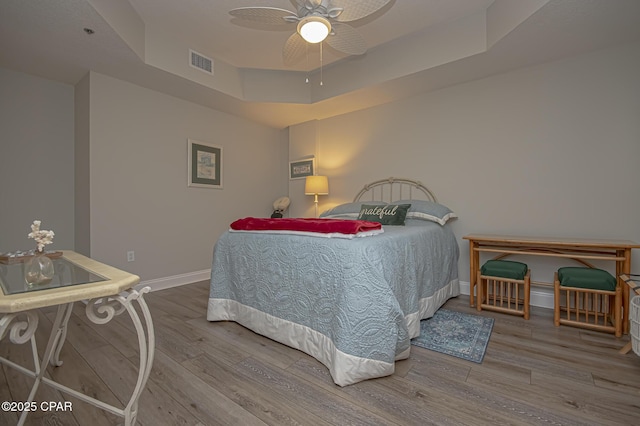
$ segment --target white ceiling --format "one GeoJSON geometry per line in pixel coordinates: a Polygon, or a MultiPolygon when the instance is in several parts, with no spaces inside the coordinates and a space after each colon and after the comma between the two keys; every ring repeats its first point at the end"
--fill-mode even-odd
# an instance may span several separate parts
{"type": "Polygon", "coordinates": [[[275,27],[237,22],[228,13],[233,7],[268,6],[295,10],[288,0],[3,0],[0,4],[0,66],[73,85],[91,70],[279,128],[314,119],[320,119],[368,107],[446,86],[589,51],[640,40],[640,0],[394,0],[374,15],[352,23],[370,46],[366,55],[350,57],[323,47],[322,68],[317,46],[310,48],[308,57],[291,67],[282,63],[282,46],[295,29],[293,23],[275,27]],[[214,59],[214,75],[210,76],[188,66],[189,48],[214,59]],[[96,32],[88,36],[83,28],[90,28],[96,32]]]}
{"type": "MultiPolygon", "coordinates": [[[[273,7],[295,11],[291,2],[286,0],[129,0],[146,25],[158,27],[192,40],[206,40],[206,48],[219,59],[239,68],[252,68],[286,70],[293,70],[282,63],[282,49],[287,39],[295,30],[295,24],[286,24],[274,26],[245,23],[232,18],[227,12],[234,8],[254,6],[273,7]]],[[[374,47],[435,24],[452,20],[487,8],[494,0],[392,0],[373,16],[351,23],[364,37],[370,47],[374,47]]],[[[318,67],[317,46],[312,46],[311,60],[295,64],[294,70],[314,69],[318,67]]],[[[326,47],[323,56],[325,64],[346,57],[326,47]]]]}

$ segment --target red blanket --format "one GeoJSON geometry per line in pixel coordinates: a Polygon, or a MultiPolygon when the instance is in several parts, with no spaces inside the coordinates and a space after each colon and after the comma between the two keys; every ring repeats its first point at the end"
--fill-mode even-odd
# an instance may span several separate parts
{"type": "Polygon", "coordinates": [[[301,218],[273,218],[275,219],[247,217],[233,222],[230,226],[232,230],[251,231],[261,231],[274,230],[325,233],[356,234],[360,232],[372,231],[381,229],[381,223],[359,220],[327,219],[301,218]]]}

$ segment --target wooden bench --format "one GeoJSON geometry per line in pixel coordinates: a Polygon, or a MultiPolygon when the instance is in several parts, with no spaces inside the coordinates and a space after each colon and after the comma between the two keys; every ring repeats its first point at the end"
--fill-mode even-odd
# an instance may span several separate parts
{"type": "MultiPolygon", "coordinates": [[[[640,248],[640,244],[627,240],[607,240],[570,238],[513,236],[505,235],[479,234],[470,234],[463,237],[469,241],[470,285],[470,306],[474,306],[474,296],[478,279],[478,272],[480,268],[480,253],[492,253],[500,258],[509,255],[522,255],[545,256],[560,258],[569,258],[580,261],[603,260],[615,262],[615,275],[618,279],[623,292],[622,311],[622,319],[623,333],[628,333],[629,325],[629,287],[622,282],[620,276],[631,272],[631,249],[640,248]]],[[[537,283],[531,282],[532,285],[537,283]]]]}
{"type": "Polygon", "coordinates": [[[489,260],[482,267],[478,273],[478,281],[477,311],[484,309],[510,314],[523,316],[525,320],[529,320],[530,282],[530,271],[525,263],[501,260],[489,260]]]}

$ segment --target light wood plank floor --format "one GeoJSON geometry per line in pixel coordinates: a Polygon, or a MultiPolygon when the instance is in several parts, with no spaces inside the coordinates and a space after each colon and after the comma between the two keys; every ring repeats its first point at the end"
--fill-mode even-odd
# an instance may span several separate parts
{"type": "MultiPolygon", "coordinates": [[[[611,335],[568,327],[554,327],[551,310],[533,308],[530,320],[484,311],[480,314],[495,318],[494,328],[483,364],[476,364],[413,346],[411,357],[396,364],[396,373],[392,376],[363,382],[342,388],[333,384],[326,368],[309,356],[260,336],[234,323],[210,323],[205,320],[209,283],[201,283],[150,293],[147,298],[154,319],[157,339],[156,357],[151,376],[140,402],[139,425],[387,425],[578,424],[627,425],[640,424],[640,358],[634,354],[620,355],[616,352],[628,341],[628,337],[617,339],[611,335]]],[[[81,306],[76,307],[70,321],[67,342],[62,351],[63,366],[49,369],[49,375],[59,381],[119,407],[133,389],[137,365],[136,339],[129,318],[124,314],[105,325],[96,325],[87,320],[81,306]]],[[[73,401],[73,412],[33,412],[28,419],[28,425],[111,425],[120,423],[121,419],[42,385],[35,401],[73,401]]],[[[25,400],[32,380],[4,366],[0,372],[0,400],[25,400]]],[[[0,346],[0,355],[30,365],[29,345],[12,345],[4,339],[0,346]]],[[[54,313],[50,310],[40,313],[41,329],[38,333],[38,345],[43,350],[54,313]]],[[[447,309],[477,313],[468,307],[468,297],[461,296],[446,302],[447,309]]],[[[0,411],[0,425],[16,424],[17,415],[0,411]]]]}

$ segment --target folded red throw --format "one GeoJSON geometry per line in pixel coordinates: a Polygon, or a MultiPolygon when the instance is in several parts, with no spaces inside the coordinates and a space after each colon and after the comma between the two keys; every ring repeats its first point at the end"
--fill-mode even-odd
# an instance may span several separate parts
{"type": "Polygon", "coordinates": [[[353,234],[381,229],[381,223],[359,220],[337,219],[292,218],[261,218],[248,217],[234,221],[230,226],[230,229],[243,231],[260,231],[275,230],[304,232],[353,234]]]}

